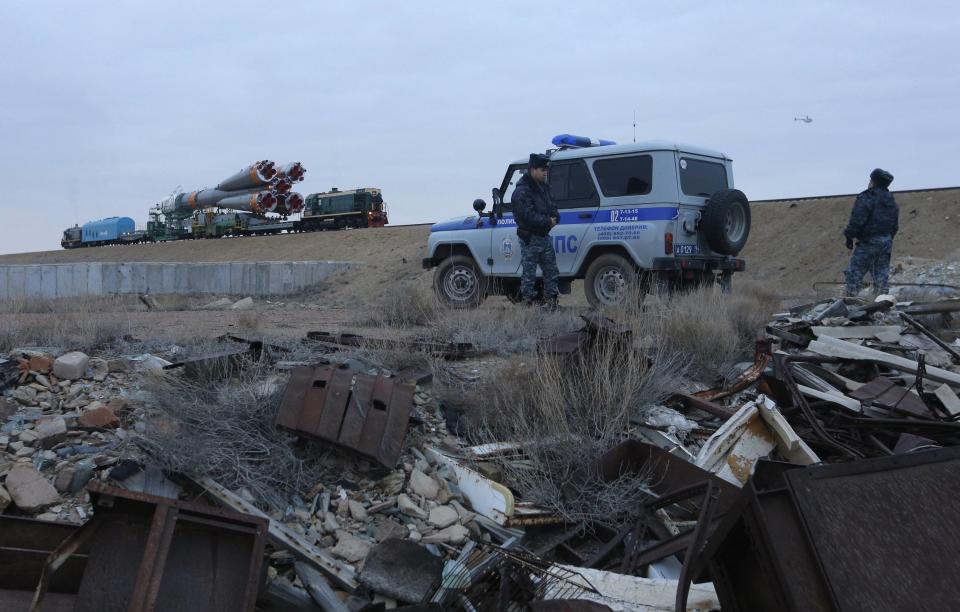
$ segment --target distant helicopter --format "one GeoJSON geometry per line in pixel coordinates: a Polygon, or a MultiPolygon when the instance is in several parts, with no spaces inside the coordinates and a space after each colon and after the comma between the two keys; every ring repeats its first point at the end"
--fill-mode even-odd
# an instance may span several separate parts
{"type": "Polygon", "coordinates": [[[795,123],[797,121],[803,122],[808,124],[813,122],[813,119],[808,115],[801,117],[795,117],[794,119],[795,123]]]}

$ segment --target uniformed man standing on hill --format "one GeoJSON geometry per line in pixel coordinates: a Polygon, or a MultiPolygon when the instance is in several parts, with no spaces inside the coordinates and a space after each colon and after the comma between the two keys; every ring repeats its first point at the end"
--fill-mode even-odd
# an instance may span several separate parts
{"type": "Polygon", "coordinates": [[[844,231],[847,248],[853,251],[849,266],[846,272],[846,295],[855,296],[859,292],[864,275],[870,270],[875,293],[884,294],[888,292],[890,263],[893,240],[899,228],[899,208],[888,188],[894,178],[892,174],[884,170],[877,168],[872,171],[867,189],[859,194],[852,210],[849,222],[844,231]]]}
{"type": "Polygon", "coordinates": [[[556,256],[549,232],[559,221],[559,212],[551,202],[546,182],[548,171],[548,158],[544,155],[534,153],[529,156],[529,170],[518,182],[512,196],[513,213],[517,226],[517,233],[521,248],[522,275],[521,280],[521,293],[525,304],[532,305],[536,296],[535,283],[538,264],[543,273],[544,296],[548,310],[556,310],[558,306],[558,279],[559,273],[556,261],[556,256]]]}

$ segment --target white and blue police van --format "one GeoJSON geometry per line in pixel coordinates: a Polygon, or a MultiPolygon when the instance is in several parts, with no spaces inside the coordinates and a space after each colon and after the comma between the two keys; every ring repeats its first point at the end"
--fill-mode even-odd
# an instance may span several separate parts
{"type": "MultiPolygon", "coordinates": [[[[736,258],[746,243],[751,222],[749,202],[742,192],[733,188],[732,160],[718,151],[660,141],[622,144],[565,134],[553,138],[554,149],[549,150],[549,193],[561,216],[551,233],[560,275],[560,292],[570,294],[572,280],[582,278],[587,299],[592,306],[612,306],[651,287],[671,290],[717,282],[728,291],[733,273],[746,269],[744,260],[736,258]]],[[[503,295],[518,302],[521,272],[520,249],[511,202],[512,189],[527,168],[527,159],[510,164],[499,187],[493,188],[493,210],[485,213],[486,203],[478,198],[474,203],[475,214],[432,225],[424,268],[435,269],[434,288],[441,301],[453,307],[475,307],[489,295],[503,295]]]]}

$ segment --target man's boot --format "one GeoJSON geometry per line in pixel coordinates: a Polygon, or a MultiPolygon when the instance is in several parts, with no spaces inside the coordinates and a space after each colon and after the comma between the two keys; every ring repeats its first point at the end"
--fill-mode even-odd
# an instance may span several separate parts
{"type": "Polygon", "coordinates": [[[558,298],[556,296],[547,298],[544,304],[544,309],[549,312],[556,312],[559,308],[558,298]]]}

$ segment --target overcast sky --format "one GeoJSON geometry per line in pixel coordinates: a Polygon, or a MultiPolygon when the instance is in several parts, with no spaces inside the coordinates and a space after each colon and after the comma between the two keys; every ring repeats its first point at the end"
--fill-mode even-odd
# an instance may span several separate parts
{"type": "Polygon", "coordinates": [[[955,2],[731,2],[451,2],[54,2],[5,0],[0,6],[0,166],[5,176],[0,207],[0,253],[57,249],[63,227],[120,214],[145,223],[148,208],[180,185],[187,190],[210,186],[254,160],[301,161],[308,169],[301,193],[362,186],[382,187],[392,223],[429,222],[463,214],[501,180],[506,162],[548,147],[551,136],[564,132],[630,142],[635,110],[637,140],[664,139],[717,148],[733,158],[736,184],[753,199],[855,192],[864,188],[869,170],[880,165],[897,176],[893,189],[958,186],[960,10],[955,2]],[[793,121],[802,114],[815,119],[810,124],[793,121]]]}

